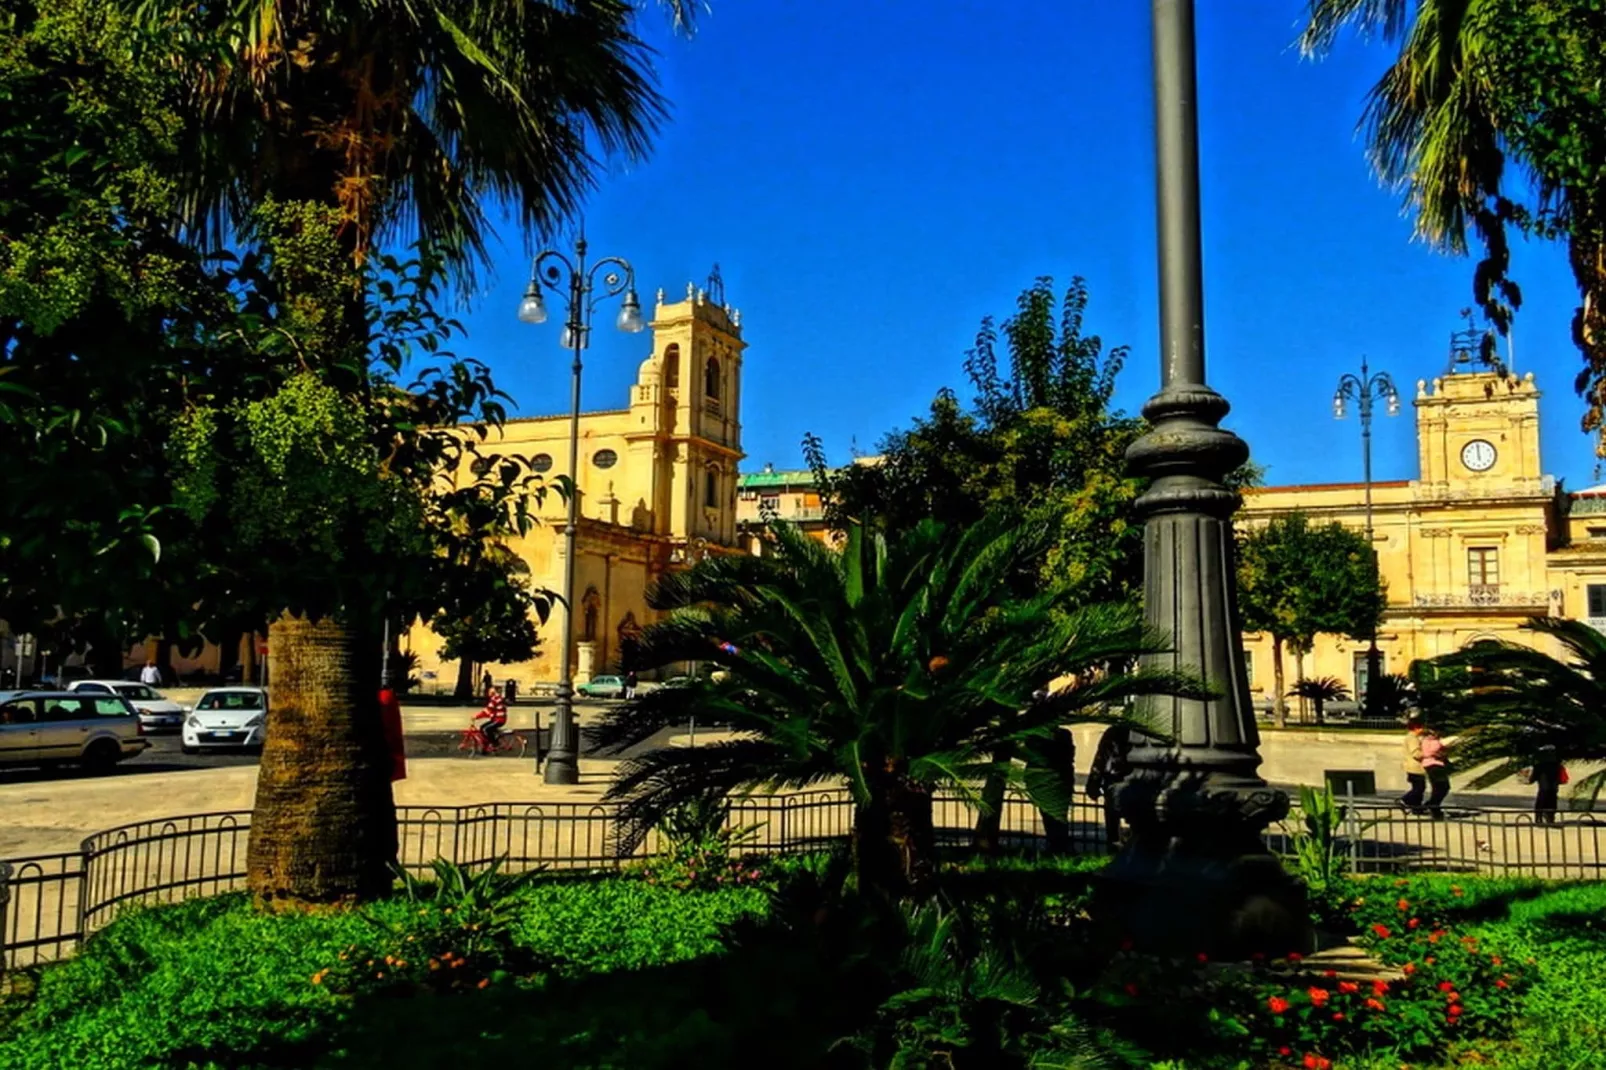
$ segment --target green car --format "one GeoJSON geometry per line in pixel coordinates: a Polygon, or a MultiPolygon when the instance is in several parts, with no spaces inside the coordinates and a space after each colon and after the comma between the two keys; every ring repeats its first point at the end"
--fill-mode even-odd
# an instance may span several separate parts
{"type": "Polygon", "coordinates": [[[582,697],[591,698],[623,698],[625,689],[625,683],[622,677],[608,675],[594,676],[587,682],[576,686],[576,693],[582,697]]]}

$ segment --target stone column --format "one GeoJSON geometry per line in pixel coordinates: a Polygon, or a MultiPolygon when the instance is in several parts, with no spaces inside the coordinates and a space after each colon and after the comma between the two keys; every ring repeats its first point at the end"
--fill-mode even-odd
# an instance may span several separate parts
{"type": "Polygon", "coordinates": [[[1150,667],[1191,672],[1218,692],[1212,699],[1152,699],[1140,711],[1154,728],[1155,737],[1140,737],[1130,755],[1132,773],[1119,789],[1118,805],[1132,832],[1101,884],[1102,906],[1138,945],[1159,951],[1234,955],[1254,950],[1288,951],[1306,939],[1303,893],[1264,847],[1260,832],[1287,812],[1289,800],[1258,777],[1258,737],[1241,657],[1231,516],[1240,502],[1222,479],[1249,456],[1244,442],[1218,425],[1230,407],[1205,381],[1192,0],[1153,0],[1153,42],[1157,149],[1161,310],[1162,388],[1143,408],[1153,428],[1128,450],[1129,469],[1152,481],[1136,505],[1145,526],[1144,599],[1148,624],[1172,639],[1172,651],[1149,658],[1150,667]]]}

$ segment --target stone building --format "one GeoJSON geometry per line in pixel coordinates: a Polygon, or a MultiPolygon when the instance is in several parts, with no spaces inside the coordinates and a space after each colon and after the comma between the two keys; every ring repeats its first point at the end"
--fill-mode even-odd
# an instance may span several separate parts
{"type": "MultiPolygon", "coordinates": [[[[1519,378],[1486,366],[1460,364],[1438,378],[1416,383],[1415,400],[1419,474],[1416,479],[1372,483],[1374,541],[1387,591],[1387,607],[1379,638],[1384,673],[1403,673],[1414,660],[1452,651],[1483,639],[1537,642],[1518,628],[1529,617],[1548,615],[1591,620],[1606,629],[1606,487],[1569,494],[1540,465],[1539,390],[1531,373],[1519,378]]],[[[1236,522],[1249,528],[1294,510],[1304,511],[1314,523],[1336,522],[1364,531],[1364,484],[1353,482],[1255,488],[1247,491],[1236,522]]],[[[1323,635],[1305,660],[1306,677],[1336,677],[1357,696],[1365,692],[1366,642],[1323,635]]],[[[1244,650],[1257,705],[1270,705],[1273,674],[1270,636],[1248,633],[1244,650]]],[[[1294,684],[1294,660],[1285,652],[1286,683],[1294,684]]]]}
{"type": "MultiPolygon", "coordinates": [[[[645,593],[660,575],[710,552],[729,552],[737,544],[737,468],[742,458],[740,412],[743,342],[739,312],[724,304],[716,284],[713,295],[688,285],[686,299],[669,304],[660,290],[651,325],[652,347],[622,408],[581,413],[579,436],[579,510],[573,662],[578,683],[616,667],[622,645],[653,617],[645,593]]],[[[570,420],[566,414],[510,420],[484,450],[528,456],[536,470],[553,478],[567,469],[570,420]]],[[[565,502],[553,493],[539,511],[540,523],[526,536],[510,543],[529,565],[534,586],[556,592],[562,588],[565,502]]],[[[513,679],[525,690],[557,680],[563,612],[557,607],[539,633],[542,641],[535,659],[519,664],[476,667],[500,680],[513,679]]],[[[425,692],[450,690],[459,665],[441,661],[439,637],[421,623],[404,638],[403,647],[416,655],[425,692]]]]}

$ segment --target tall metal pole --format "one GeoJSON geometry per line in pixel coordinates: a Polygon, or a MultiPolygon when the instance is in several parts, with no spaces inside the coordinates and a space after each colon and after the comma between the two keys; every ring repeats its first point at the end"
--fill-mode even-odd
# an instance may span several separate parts
{"type": "Polygon", "coordinates": [[[586,273],[586,242],[582,236],[576,244],[576,261],[571,277],[567,329],[572,349],[572,370],[568,468],[571,484],[566,506],[562,595],[564,619],[551,747],[545,766],[545,782],[551,784],[575,784],[579,782],[577,729],[574,718],[572,660],[579,493],[578,483],[582,361],[587,315],[585,287],[586,273]]]}
{"type": "MultiPolygon", "coordinates": [[[[1398,403],[1397,389],[1387,372],[1371,373],[1367,360],[1363,355],[1359,377],[1347,373],[1340,378],[1334,399],[1335,415],[1342,419],[1344,401],[1348,399],[1356,402],[1361,430],[1363,454],[1364,519],[1365,539],[1373,561],[1375,574],[1379,569],[1374,533],[1371,450],[1371,428],[1375,401],[1380,398],[1387,400],[1390,415],[1396,410],[1398,403]]],[[[1375,714],[1374,683],[1381,674],[1381,652],[1378,646],[1377,628],[1375,624],[1369,628],[1365,694],[1360,696],[1365,714],[1375,714]]]]}
{"type": "Polygon", "coordinates": [[[1135,505],[1145,527],[1144,606],[1149,625],[1172,640],[1171,651],[1150,657],[1149,666],[1201,677],[1215,692],[1214,697],[1153,699],[1139,709],[1155,735],[1141,736],[1128,757],[1133,771],[1118,791],[1117,804],[1133,833],[1107,872],[1103,905],[1137,941],[1159,950],[1223,953],[1293,946],[1307,926],[1300,892],[1265,847],[1259,832],[1288,811],[1288,799],[1258,777],[1258,740],[1242,657],[1231,518],[1240,501],[1222,480],[1247,459],[1248,449],[1238,437],[1218,426],[1229,404],[1205,382],[1193,0],[1152,0],[1160,300],[1161,388],[1142,410],[1153,427],[1128,450],[1128,470],[1151,481],[1135,505]]]}

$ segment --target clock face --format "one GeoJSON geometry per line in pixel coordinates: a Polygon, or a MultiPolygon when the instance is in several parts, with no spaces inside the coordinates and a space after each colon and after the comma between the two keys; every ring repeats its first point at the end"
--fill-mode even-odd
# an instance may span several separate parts
{"type": "Polygon", "coordinates": [[[1492,467],[1496,459],[1496,451],[1492,444],[1483,440],[1474,440],[1467,443],[1461,451],[1461,458],[1464,465],[1473,472],[1483,472],[1492,467]]]}

